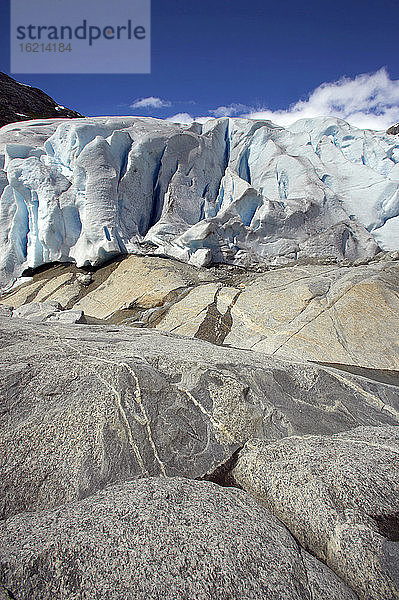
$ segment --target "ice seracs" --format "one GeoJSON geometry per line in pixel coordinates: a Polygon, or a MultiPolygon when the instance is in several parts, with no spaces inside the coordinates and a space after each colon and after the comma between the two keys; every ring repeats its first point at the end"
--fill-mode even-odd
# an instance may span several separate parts
{"type": "Polygon", "coordinates": [[[98,264],[120,253],[147,252],[174,257],[198,266],[216,262],[246,264],[307,258],[315,256],[354,260],[374,255],[379,248],[393,250],[399,248],[399,141],[397,137],[380,132],[358,129],[341,120],[333,118],[304,119],[285,129],[270,122],[245,119],[217,119],[201,124],[182,125],[150,118],[120,117],[98,117],[94,118],[40,120],[8,125],[0,130],[0,252],[1,286],[5,287],[26,268],[56,261],[74,261],[78,266],[98,264]]]}

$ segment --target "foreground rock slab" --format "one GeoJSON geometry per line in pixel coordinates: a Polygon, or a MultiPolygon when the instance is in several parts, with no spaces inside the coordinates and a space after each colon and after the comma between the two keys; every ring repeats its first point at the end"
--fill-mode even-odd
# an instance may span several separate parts
{"type": "Polygon", "coordinates": [[[137,600],[148,599],[185,600],[260,600],[356,600],[355,594],[324,565],[305,552],[279,521],[242,490],[222,488],[208,482],[190,481],[179,478],[150,478],[111,487],[86,499],[48,511],[21,514],[0,525],[1,544],[0,553],[1,574],[0,581],[11,597],[20,600],[137,600]]]}
{"type": "Polygon", "coordinates": [[[0,404],[0,513],[4,516],[26,510],[49,507],[89,495],[112,482],[151,475],[201,477],[211,474],[251,438],[275,440],[292,435],[331,434],[363,425],[399,424],[399,381],[394,377],[387,383],[376,381],[373,370],[363,370],[361,376],[310,364],[286,361],[254,352],[221,347],[205,342],[144,329],[110,326],[72,325],[66,326],[55,323],[35,323],[6,316],[0,318],[0,404]]]}
{"type": "Polygon", "coordinates": [[[236,481],[265,504],[289,529],[304,547],[326,563],[365,600],[396,600],[399,595],[399,427],[364,427],[332,436],[291,437],[272,443],[259,440],[250,440],[241,453],[233,474],[236,481]]]}

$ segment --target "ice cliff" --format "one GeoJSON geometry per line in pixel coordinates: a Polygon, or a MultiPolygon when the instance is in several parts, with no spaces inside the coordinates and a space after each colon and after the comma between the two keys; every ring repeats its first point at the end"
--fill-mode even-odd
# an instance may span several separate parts
{"type": "Polygon", "coordinates": [[[379,248],[393,250],[399,248],[399,138],[384,133],[358,129],[339,119],[323,118],[301,120],[286,129],[270,122],[241,119],[218,119],[186,126],[150,118],[120,117],[69,119],[31,121],[7,125],[0,130],[0,252],[1,286],[5,287],[27,267],[34,267],[54,261],[74,261],[79,266],[97,264],[121,253],[150,253],[170,256],[197,265],[218,262],[244,264],[324,257],[353,260],[374,255],[379,248]]]}

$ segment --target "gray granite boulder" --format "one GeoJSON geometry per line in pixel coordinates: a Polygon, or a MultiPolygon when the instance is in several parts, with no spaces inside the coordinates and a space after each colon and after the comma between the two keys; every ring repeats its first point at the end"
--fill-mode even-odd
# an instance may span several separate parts
{"type": "Polygon", "coordinates": [[[211,483],[172,478],[149,478],[110,487],[88,498],[45,511],[17,515],[1,524],[0,581],[11,597],[20,600],[137,600],[149,599],[189,600],[356,600],[355,594],[324,565],[303,551],[284,526],[263,507],[241,490],[222,488],[211,483]]]}
{"type": "Polygon", "coordinates": [[[113,482],[152,475],[182,476],[196,479],[211,474],[251,438],[278,439],[297,434],[330,434],[363,425],[398,424],[399,385],[378,382],[371,369],[360,376],[321,366],[286,361],[254,352],[218,347],[201,340],[192,340],[150,330],[86,325],[63,326],[56,323],[32,323],[25,320],[0,317],[0,499],[0,513],[5,516],[26,510],[51,507],[60,503],[87,496],[113,482]]]}
{"type": "Polygon", "coordinates": [[[262,501],[289,529],[302,545],[332,568],[364,600],[395,600],[399,597],[399,428],[393,426],[364,427],[331,436],[290,437],[273,443],[254,439],[245,446],[233,471],[236,482],[262,501]]]}
{"type": "Polygon", "coordinates": [[[42,303],[34,303],[26,304],[14,310],[12,316],[17,318],[26,319],[39,323],[44,322],[57,322],[65,324],[85,323],[86,321],[82,310],[62,310],[61,306],[56,302],[44,302],[42,303]]]}

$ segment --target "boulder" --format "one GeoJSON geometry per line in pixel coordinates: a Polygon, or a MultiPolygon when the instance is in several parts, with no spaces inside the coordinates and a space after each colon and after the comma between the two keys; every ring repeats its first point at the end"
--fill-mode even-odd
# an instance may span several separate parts
{"type": "Polygon", "coordinates": [[[257,502],[241,490],[222,488],[209,482],[191,481],[180,478],[149,478],[113,486],[87,498],[51,510],[21,514],[1,524],[0,581],[11,597],[20,600],[135,600],[149,599],[182,600],[258,600],[262,598],[272,600],[356,600],[356,595],[325,566],[303,550],[282,524],[257,502]]]}
{"type": "Polygon", "coordinates": [[[394,600],[399,598],[399,428],[390,426],[377,427],[362,427],[331,436],[294,436],[275,442],[252,440],[246,444],[233,471],[235,481],[260,500],[282,521],[305,548],[324,562],[352,588],[362,600],[394,600]]]}
{"type": "Polygon", "coordinates": [[[60,305],[56,302],[44,302],[42,303],[31,303],[24,305],[13,311],[12,316],[17,318],[30,320],[37,323],[46,322],[57,322],[65,324],[85,323],[86,321],[82,310],[62,310],[60,305]]]}
{"type": "Polygon", "coordinates": [[[200,267],[205,267],[209,265],[212,261],[212,254],[210,249],[201,248],[195,251],[189,259],[189,263],[195,266],[200,267]]]}

